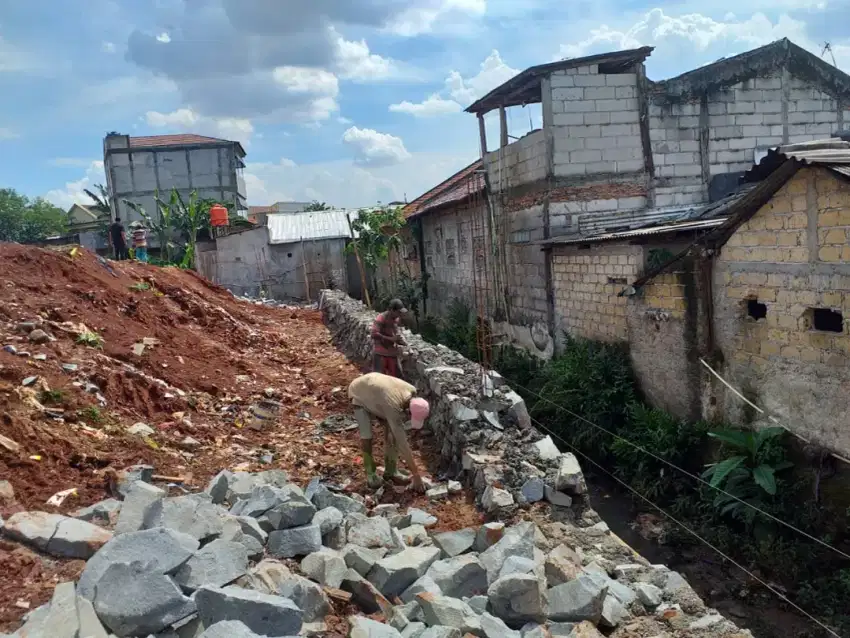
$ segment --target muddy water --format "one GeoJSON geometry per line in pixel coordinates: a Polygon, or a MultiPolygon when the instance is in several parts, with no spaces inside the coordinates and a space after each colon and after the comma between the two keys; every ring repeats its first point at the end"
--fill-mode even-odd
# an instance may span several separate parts
{"type": "Polygon", "coordinates": [[[827,634],[803,616],[791,611],[789,606],[705,545],[689,548],[674,548],[646,538],[637,531],[636,519],[643,514],[649,514],[648,509],[637,508],[631,498],[609,478],[588,472],[586,476],[592,505],[614,533],[652,563],[663,564],[683,574],[694,589],[709,606],[713,607],[740,627],[749,629],[756,638],[820,638],[827,634]]]}

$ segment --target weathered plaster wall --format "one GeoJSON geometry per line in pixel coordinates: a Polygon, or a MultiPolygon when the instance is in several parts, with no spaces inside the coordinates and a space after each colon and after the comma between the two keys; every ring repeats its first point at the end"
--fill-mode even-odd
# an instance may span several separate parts
{"type": "Polygon", "coordinates": [[[304,242],[303,249],[301,243],[273,245],[268,244],[268,230],[264,227],[224,236],[216,240],[215,259],[207,254],[199,260],[199,268],[204,276],[237,294],[257,297],[263,292],[270,297],[280,299],[307,299],[308,288],[305,284],[305,262],[310,299],[316,300],[321,289],[330,286],[343,290],[348,290],[348,278],[344,239],[334,239],[304,242]]]}
{"type": "MultiPolygon", "coordinates": [[[[846,319],[850,314],[850,269],[847,239],[850,228],[850,184],[825,168],[803,168],[749,221],[741,226],[722,249],[714,273],[715,334],[725,359],[724,372],[729,381],[794,431],[846,455],[850,452],[850,404],[846,401],[850,385],[850,336],[846,319]],[[813,308],[842,312],[845,319],[841,333],[814,329],[813,308]],[[766,315],[758,320],[749,316],[749,302],[764,304],[766,315]]],[[[713,390],[720,399],[720,412],[732,422],[745,420],[742,402],[718,385],[713,390]]]]}

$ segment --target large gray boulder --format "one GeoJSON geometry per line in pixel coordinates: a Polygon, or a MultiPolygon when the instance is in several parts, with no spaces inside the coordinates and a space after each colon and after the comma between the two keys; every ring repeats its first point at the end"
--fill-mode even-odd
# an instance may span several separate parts
{"type": "Polygon", "coordinates": [[[39,614],[20,631],[23,636],[39,636],[55,638],[77,638],[79,634],[80,622],[77,610],[75,586],[73,582],[61,583],[55,587],[52,598],[43,615],[39,614]]]}
{"type": "Polygon", "coordinates": [[[271,532],[268,539],[267,548],[269,555],[278,558],[290,558],[307,555],[320,550],[322,546],[322,539],[319,526],[312,524],[271,532]]]}
{"type": "Polygon", "coordinates": [[[174,580],[187,592],[192,592],[203,586],[221,587],[233,582],[246,573],[248,564],[248,554],[244,545],[240,543],[221,539],[216,539],[199,550],[185,563],[178,569],[174,576],[174,580]]]}
{"type": "Polygon", "coordinates": [[[382,547],[390,549],[394,546],[393,536],[391,532],[391,527],[387,519],[381,516],[363,519],[354,522],[349,526],[347,539],[349,543],[367,548],[375,548],[382,547]]]}
{"type": "Polygon", "coordinates": [[[344,517],[341,511],[334,507],[328,507],[324,509],[317,511],[312,519],[312,523],[318,525],[323,536],[338,528],[342,524],[344,517]]]}
{"type": "Polygon", "coordinates": [[[78,583],[78,594],[92,601],[95,593],[95,586],[111,564],[140,562],[145,564],[147,571],[163,574],[172,574],[193,556],[199,545],[195,538],[172,530],[157,528],[117,536],[112,539],[88,561],[78,583]]]}
{"type": "Polygon", "coordinates": [[[427,574],[418,579],[399,596],[403,603],[409,603],[417,601],[416,597],[420,594],[425,593],[429,593],[435,595],[443,595],[443,592],[434,580],[427,574]]]}
{"type": "Polygon", "coordinates": [[[288,493],[279,488],[267,485],[263,485],[254,487],[249,498],[240,499],[231,506],[230,513],[237,516],[247,516],[258,518],[276,506],[284,502],[288,499],[288,493]]]}
{"type": "Polygon", "coordinates": [[[485,638],[525,638],[520,632],[511,629],[500,619],[488,613],[484,612],[480,618],[481,631],[485,638]]]}
{"type": "Polygon", "coordinates": [[[107,628],[120,638],[158,633],[195,612],[195,602],[182,594],[178,586],[166,575],[145,570],[146,566],[140,563],[113,563],[106,570],[97,583],[93,604],[99,618],[107,628]]]}
{"type": "Polygon", "coordinates": [[[360,616],[350,616],[349,621],[351,628],[348,638],[401,638],[402,634],[397,630],[388,625],[360,616]]]}
{"type": "Polygon", "coordinates": [[[276,530],[298,527],[310,524],[317,511],[314,505],[301,496],[291,495],[289,499],[279,504],[265,512],[265,516],[276,530]]]}
{"type": "Polygon", "coordinates": [[[303,613],[302,619],[306,624],[322,620],[331,610],[331,603],[321,586],[299,575],[289,573],[281,576],[277,581],[276,588],[272,593],[292,600],[303,613]]]}
{"type": "Polygon", "coordinates": [[[451,558],[464,553],[472,549],[477,535],[477,530],[470,528],[460,530],[441,533],[433,535],[432,539],[435,545],[443,551],[444,556],[451,558]]]}
{"type": "Polygon", "coordinates": [[[205,627],[227,620],[239,620],[256,633],[270,637],[295,636],[300,633],[302,625],[302,611],[288,598],[266,594],[233,586],[222,588],[203,587],[196,592],[195,596],[199,617],[205,627]]]}
{"type": "Polygon", "coordinates": [[[3,525],[2,532],[7,537],[32,546],[54,556],[69,558],[88,559],[112,538],[112,532],[82,520],[43,512],[19,512],[12,515],[3,525]]]}
{"type": "Polygon", "coordinates": [[[333,588],[338,588],[348,568],[345,561],[338,551],[327,549],[323,549],[306,556],[301,563],[301,570],[304,575],[313,580],[325,586],[333,588]]]}
{"type": "Polygon", "coordinates": [[[531,574],[511,574],[496,580],[488,589],[488,595],[493,613],[510,625],[519,626],[529,622],[544,622],[546,618],[546,599],[542,584],[538,578],[531,574]]]}
{"type": "Polygon", "coordinates": [[[339,494],[333,492],[324,485],[319,485],[316,490],[312,500],[317,509],[321,510],[328,507],[334,507],[342,512],[344,515],[352,513],[365,513],[366,509],[365,505],[355,499],[339,494]]]}
{"type": "Polygon", "coordinates": [[[224,511],[201,496],[192,494],[183,496],[166,498],[158,501],[149,507],[145,514],[144,521],[145,529],[163,527],[175,530],[191,536],[201,541],[213,538],[221,533],[224,523],[224,511]]]}
{"type": "Polygon", "coordinates": [[[490,547],[480,555],[481,562],[487,571],[488,582],[492,584],[497,579],[505,561],[509,557],[526,558],[530,560],[534,560],[534,548],[535,524],[525,521],[506,530],[502,539],[490,547]]]}
{"type": "Polygon", "coordinates": [[[96,522],[109,523],[113,517],[118,516],[122,506],[122,502],[114,498],[110,498],[77,510],[71,515],[75,518],[89,522],[96,522]]]}
{"type": "Polygon", "coordinates": [[[468,604],[459,599],[427,593],[417,595],[426,624],[430,626],[442,626],[453,627],[460,630],[462,634],[470,633],[478,635],[482,632],[480,618],[468,604]]]}
{"type": "Polygon", "coordinates": [[[488,579],[486,570],[477,556],[471,555],[462,555],[453,558],[434,562],[426,573],[438,586],[445,595],[455,597],[468,597],[486,593],[488,586],[488,579]]]}
{"type": "Polygon", "coordinates": [[[355,570],[361,575],[365,577],[376,563],[386,555],[386,550],[376,549],[368,549],[355,545],[350,544],[345,546],[341,552],[347,567],[355,570]]]}
{"type": "Polygon", "coordinates": [[[166,497],[166,491],[158,487],[142,481],[135,481],[129,487],[121,508],[115,528],[116,535],[143,530],[145,514],[154,503],[166,497]]]}
{"type": "Polygon", "coordinates": [[[381,612],[386,615],[390,614],[392,607],[391,603],[387,599],[372,583],[362,577],[354,569],[348,569],[341,584],[341,589],[352,594],[352,602],[365,613],[370,614],[381,612]]]}
{"type": "Polygon", "coordinates": [[[376,563],[368,575],[368,580],[374,584],[384,595],[391,598],[400,594],[424,574],[433,563],[439,558],[441,550],[433,547],[418,547],[416,548],[409,548],[387,557],[376,563]]]}
{"type": "Polygon", "coordinates": [[[578,622],[586,620],[598,625],[602,614],[604,601],[608,591],[608,587],[592,579],[587,574],[583,574],[574,580],[549,589],[547,593],[549,605],[549,619],[556,621],[563,621],[578,622]]]}

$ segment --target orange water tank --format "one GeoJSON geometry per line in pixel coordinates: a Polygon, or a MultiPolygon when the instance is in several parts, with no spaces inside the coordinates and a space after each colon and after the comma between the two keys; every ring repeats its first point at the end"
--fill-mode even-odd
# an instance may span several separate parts
{"type": "Polygon", "coordinates": [[[211,207],[209,212],[210,216],[210,222],[213,227],[228,226],[228,212],[227,208],[219,204],[216,204],[211,207]]]}

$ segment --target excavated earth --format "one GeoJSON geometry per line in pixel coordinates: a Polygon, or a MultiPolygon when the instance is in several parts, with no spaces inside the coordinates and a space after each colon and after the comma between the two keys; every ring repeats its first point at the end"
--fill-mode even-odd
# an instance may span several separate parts
{"type": "MultiPolygon", "coordinates": [[[[280,468],[302,486],[317,476],[347,492],[368,494],[363,477],[356,430],[352,429],[345,387],[360,371],[332,346],[318,310],[268,306],[242,301],[191,272],[127,262],[102,261],[88,251],[54,251],[0,243],[0,473],[0,515],[5,519],[24,510],[66,514],[115,495],[127,467],[139,464],[154,466],[153,483],[173,496],[202,490],[221,469],[253,472],[280,468]],[[280,413],[263,432],[252,428],[251,406],[268,397],[280,403],[280,413]],[[71,490],[69,494],[49,504],[50,497],[71,490]]],[[[50,558],[15,542],[1,540],[0,561],[5,570],[0,588],[0,632],[15,630],[22,616],[50,599],[56,584],[78,578],[85,562],[50,558]]],[[[481,517],[463,492],[440,503],[429,503],[425,497],[387,490],[378,501],[425,508],[439,519],[438,530],[455,530],[481,524],[481,517]]],[[[435,459],[435,443],[424,434],[413,440],[416,455],[428,468],[435,459]]]]}

